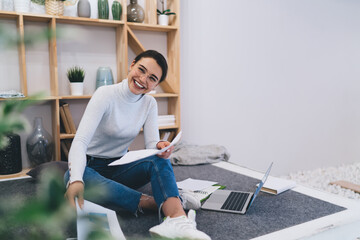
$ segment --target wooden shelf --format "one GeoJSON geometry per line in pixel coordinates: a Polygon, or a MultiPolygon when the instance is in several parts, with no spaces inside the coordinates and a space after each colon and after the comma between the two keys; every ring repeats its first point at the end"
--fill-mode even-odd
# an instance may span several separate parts
{"type": "Polygon", "coordinates": [[[15,178],[29,176],[26,173],[30,170],[29,168],[27,169],[23,169],[21,172],[13,174],[4,175],[0,175],[0,179],[10,179],[15,178]]]}
{"type": "Polygon", "coordinates": [[[151,24],[137,23],[127,23],[128,26],[133,30],[150,31],[164,32],[168,32],[176,30],[178,30],[178,27],[174,26],[164,26],[151,24]]]}
{"type": "MultiPolygon", "coordinates": [[[[67,24],[75,26],[95,26],[108,28],[115,33],[115,58],[118,76],[116,77],[115,82],[119,82],[127,77],[128,69],[128,49],[131,48],[134,53],[138,54],[146,49],[133,31],[133,30],[157,32],[165,32],[167,39],[167,57],[169,69],[167,79],[161,83],[163,93],[151,94],[156,98],[162,98],[168,103],[167,110],[168,114],[176,115],[176,125],[160,127],[159,130],[170,129],[178,132],[180,128],[180,30],[180,0],[168,0],[167,4],[170,9],[178,14],[172,19],[171,26],[163,26],[157,25],[156,7],[158,1],[152,0],[146,1],[144,9],[146,13],[145,23],[134,23],[126,21],[126,12],[127,0],[120,0],[122,7],[123,5],[122,21],[63,16],[56,16],[44,14],[26,13],[0,11],[0,25],[2,19],[15,21],[18,34],[21,40],[27,33],[25,29],[26,22],[36,22],[45,23],[39,27],[47,28],[54,33],[48,41],[49,61],[49,69],[50,75],[49,79],[50,91],[50,96],[43,97],[40,101],[48,101],[51,109],[51,117],[52,135],[54,139],[55,147],[55,160],[61,160],[61,140],[74,138],[75,134],[68,134],[60,133],[60,102],[68,100],[87,100],[91,98],[91,95],[78,96],[62,95],[60,87],[65,79],[60,79],[59,75],[58,57],[61,53],[61,48],[59,48],[56,34],[59,24],[67,24]]],[[[26,51],[27,45],[22,41],[18,46],[18,51],[20,75],[20,90],[27,97],[28,93],[27,64],[26,51]]],[[[3,78],[0,82],[1,85],[5,84],[8,79],[3,78]]],[[[75,107],[80,108],[83,106],[79,104],[75,107]]],[[[1,102],[10,99],[0,99],[1,102]]],[[[19,98],[20,101],[28,98],[19,98]]],[[[36,84],[36,82],[31,82],[31,84],[36,84]]]]}
{"type": "Polygon", "coordinates": [[[0,18],[15,19],[22,15],[24,20],[40,22],[50,22],[53,18],[54,20],[55,18],[58,23],[65,23],[83,25],[99,26],[108,27],[117,27],[125,24],[124,21],[113,20],[99,19],[87,18],[79,17],[59,16],[43,14],[27,13],[22,13],[6,11],[0,11],[0,18]]]}
{"type": "Polygon", "coordinates": [[[93,96],[89,95],[75,96],[70,95],[68,96],[63,96],[57,97],[62,100],[67,99],[89,99],[93,96]]]}
{"type": "Polygon", "coordinates": [[[169,126],[163,126],[159,127],[159,130],[172,129],[177,129],[180,127],[177,125],[173,125],[169,126]]]}
{"type": "Polygon", "coordinates": [[[148,94],[156,98],[162,98],[175,97],[179,97],[179,94],[171,93],[158,93],[154,94],[148,94]]]}
{"type": "Polygon", "coordinates": [[[75,136],[75,134],[70,134],[60,133],[60,137],[61,141],[63,139],[73,139],[75,136]]]}

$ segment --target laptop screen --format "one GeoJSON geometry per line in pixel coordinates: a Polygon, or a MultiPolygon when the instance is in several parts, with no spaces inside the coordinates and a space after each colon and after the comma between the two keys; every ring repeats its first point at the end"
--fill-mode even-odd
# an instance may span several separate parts
{"type": "Polygon", "coordinates": [[[261,189],[267,179],[273,164],[273,162],[272,162],[266,172],[258,186],[253,196],[249,205],[248,204],[248,209],[251,206],[259,192],[260,192],[261,189]]]}

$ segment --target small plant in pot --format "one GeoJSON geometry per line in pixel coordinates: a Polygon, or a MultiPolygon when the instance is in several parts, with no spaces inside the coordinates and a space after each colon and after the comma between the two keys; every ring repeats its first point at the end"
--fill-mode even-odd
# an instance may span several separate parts
{"type": "Polygon", "coordinates": [[[164,4],[164,0],[159,1],[161,2],[162,6],[162,10],[161,12],[158,8],[157,10],[158,20],[158,24],[161,25],[165,25],[165,26],[169,25],[169,15],[177,15],[169,9],[167,9],[165,10],[164,4]]]}
{"type": "Polygon", "coordinates": [[[71,91],[71,95],[78,96],[83,95],[83,82],[85,77],[85,73],[84,69],[77,66],[75,66],[68,69],[67,74],[68,79],[69,79],[71,91]]]}

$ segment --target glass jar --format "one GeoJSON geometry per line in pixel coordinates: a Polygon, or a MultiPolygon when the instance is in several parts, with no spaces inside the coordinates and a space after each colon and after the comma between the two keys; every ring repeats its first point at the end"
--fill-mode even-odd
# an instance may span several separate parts
{"type": "Polygon", "coordinates": [[[96,80],[96,89],[101,86],[107,85],[111,85],[114,84],[114,80],[111,68],[109,67],[99,67],[97,71],[96,80]]]}
{"type": "Polygon", "coordinates": [[[53,157],[54,146],[53,141],[51,135],[47,132],[43,126],[42,117],[36,117],[35,119],[33,132],[28,136],[26,143],[26,148],[31,167],[36,167],[36,166],[46,162],[52,161],[53,157]]]}
{"type": "Polygon", "coordinates": [[[137,0],[130,0],[130,4],[127,7],[127,21],[130,22],[136,22],[141,23],[144,21],[145,15],[144,9],[137,3],[137,0]]]}

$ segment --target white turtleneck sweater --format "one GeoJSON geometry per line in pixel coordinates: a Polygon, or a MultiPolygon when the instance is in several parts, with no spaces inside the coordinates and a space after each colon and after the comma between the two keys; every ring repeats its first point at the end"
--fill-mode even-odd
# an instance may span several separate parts
{"type": "Polygon", "coordinates": [[[69,183],[76,181],[82,181],[83,174],[86,166],[86,154],[96,157],[107,158],[113,158],[123,156],[127,151],[131,143],[139,133],[142,127],[144,131],[145,145],[146,149],[155,148],[159,140],[158,123],[157,124],[158,113],[156,100],[151,95],[136,95],[131,92],[128,85],[128,80],[126,79],[116,85],[103,86],[97,89],[90,100],[85,111],[72,144],[69,154],[69,163],[70,179],[69,183]]]}

